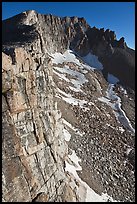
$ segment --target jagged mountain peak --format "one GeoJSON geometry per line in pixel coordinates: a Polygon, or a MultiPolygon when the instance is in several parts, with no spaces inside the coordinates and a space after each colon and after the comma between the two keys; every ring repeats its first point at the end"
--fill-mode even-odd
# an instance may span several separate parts
{"type": "Polygon", "coordinates": [[[49,14],[45,15],[43,14],[39,14],[33,10],[29,10],[15,16],[9,19],[3,21],[2,38],[4,47],[11,44],[17,46],[26,43],[30,43],[35,40],[40,39],[43,44],[43,47],[48,48],[49,52],[53,52],[58,51],[63,52],[69,48],[73,50],[81,56],[85,56],[92,51],[93,54],[97,55],[104,66],[104,77],[108,72],[111,73],[120,79],[121,83],[126,85],[133,89],[135,88],[134,68],[135,66],[134,59],[135,55],[133,50],[128,47],[123,37],[117,41],[115,32],[108,29],[104,30],[104,28],[96,28],[95,25],[92,29],[83,17],[80,18],[75,16],[71,17],[59,17],[49,14]],[[49,45],[52,38],[52,43],[54,46],[49,45]],[[11,35],[7,35],[8,32],[11,35]],[[46,47],[44,44],[48,44],[46,47]]]}
{"type": "MultiPolygon", "coordinates": [[[[85,18],[83,17],[72,16],[72,17],[67,16],[63,17],[59,17],[51,14],[40,14],[34,10],[27,10],[17,15],[3,21],[3,24],[7,23],[6,24],[11,22],[14,25],[19,24],[30,25],[37,24],[37,26],[43,24],[41,23],[45,23],[50,22],[52,27],[53,26],[57,23],[64,25],[68,28],[69,27],[75,26],[76,28],[79,24],[79,26],[85,28],[83,29],[82,29],[85,35],[88,29],[90,30],[87,32],[91,33],[90,32],[95,33],[95,35],[104,36],[106,41],[109,41],[112,36],[113,40],[116,40],[116,36],[114,31],[112,31],[109,29],[104,30],[104,28],[100,28],[100,29],[96,27],[95,26],[91,28],[89,24],[87,23],[85,18]]],[[[119,41],[124,43],[123,36],[119,41]]]]}

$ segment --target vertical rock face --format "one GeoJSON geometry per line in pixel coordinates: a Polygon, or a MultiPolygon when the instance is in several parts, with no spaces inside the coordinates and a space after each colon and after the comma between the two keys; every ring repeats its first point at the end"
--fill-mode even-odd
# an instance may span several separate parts
{"type": "MultiPolygon", "coordinates": [[[[3,53],[3,67],[2,71],[3,85],[3,93],[2,98],[3,110],[2,108],[3,116],[3,122],[2,124],[3,130],[2,134],[3,138],[3,200],[12,202],[23,201],[28,202],[39,199],[39,196],[42,196],[43,201],[52,201],[60,199],[63,192],[65,182],[64,181],[65,178],[63,166],[64,158],[67,153],[67,147],[64,140],[62,130],[61,113],[57,110],[57,106],[54,100],[54,89],[52,79],[52,68],[51,63],[48,58],[44,58],[38,69],[38,64],[32,59],[31,55],[22,48],[18,48],[14,49],[14,57],[16,62],[14,65],[11,58],[3,53]]],[[[37,46],[37,51],[40,49],[37,46]]]]}

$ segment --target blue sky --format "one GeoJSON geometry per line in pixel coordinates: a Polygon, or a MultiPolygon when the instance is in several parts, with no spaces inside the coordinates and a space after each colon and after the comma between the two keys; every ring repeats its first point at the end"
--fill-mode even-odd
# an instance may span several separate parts
{"type": "Polygon", "coordinates": [[[125,37],[125,41],[127,42],[128,46],[134,49],[135,49],[135,2],[3,2],[2,5],[2,19],[5,19],[13,16],[26,10],[35,10],[40,13],[43,14],[51,14],[59,16],[73,16],[84,17],[88,23],[91,27],[95,26],[98,28],[103,28],[103,26],[106,30],[108,28],[111,30],[115,31],[116,35],[117,35],[117,39],[120,39],[121,37],[125,37]]]}

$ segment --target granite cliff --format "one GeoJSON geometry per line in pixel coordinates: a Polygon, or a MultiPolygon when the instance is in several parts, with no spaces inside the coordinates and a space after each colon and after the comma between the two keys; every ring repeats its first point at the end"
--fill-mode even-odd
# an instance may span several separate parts
{"type": "Polygon", "coordinates": [[[134,108],[135,68],[134,51],[127,46],[123,38],[117,40],[114,32],[109,30],[99,29],[95,27],[91,28],[87,23],[84,18],[72,17],[66,17],[62,18],[51,15],[43,15],[33,11],[26,11],[18,15],[4,21],[2,25],[2,40],[3,44],[2,65],[2,160],[3,202],[18,202],[23,201],[27,202],[72,201],[111,201],[115,200],[120,201],[134,201],[134,133],[135,119],[134,108]],[[82,162],[80,167],[78,162],[82,162]]]}

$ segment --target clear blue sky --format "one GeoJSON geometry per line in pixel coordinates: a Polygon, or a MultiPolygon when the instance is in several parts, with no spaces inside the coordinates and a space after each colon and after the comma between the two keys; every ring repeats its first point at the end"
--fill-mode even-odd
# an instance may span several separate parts
{"type": "Polygon", "coordinates": [[[59,16],[73,16],[84,17],[88,23],[91,27],[95,26],[98,28],[103,28],[103,26],[106,30],[108,28],[111,30],[115,31],[116,35],[117,35],[117,39],[120,39],[121,37],[125,37],[125,41],[127,42],[128,46],[134,49],[135,49],[135,2],[3,2],[2,5],[2,19],[5,19],[13,16],[26,10],[35,10],[39,13],[44,14],[51,14],[59,16]]]}

